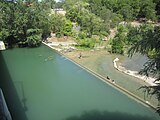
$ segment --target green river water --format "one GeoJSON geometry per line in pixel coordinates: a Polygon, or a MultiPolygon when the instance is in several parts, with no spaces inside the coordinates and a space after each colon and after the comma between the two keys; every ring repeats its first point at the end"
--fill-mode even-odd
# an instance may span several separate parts
{"type": "Polygon", "coordinates": [[[1,62],[1,69],[6,66],[8,73],[1,70],[3,80],[0,81],[0,87],[4,90],[5,97],[13,118],[13,120],[159,120],[160,118],[151,108],[147,107],[125,95],[107,84],[106,84],[93,75],[89,73],[72,62],[66,58],[58,54],[53,50],[45,46],[40,46],[42,47],[30,49],[26,48],[17,48],[1,52],[1,57],[4,63],[1,62]]]}

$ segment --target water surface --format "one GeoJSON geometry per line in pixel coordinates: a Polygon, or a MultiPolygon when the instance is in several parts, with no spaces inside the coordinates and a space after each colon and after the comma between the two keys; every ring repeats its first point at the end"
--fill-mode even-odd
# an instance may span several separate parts
{"type": "MultiPolygon", "coordinates": [[[[26,120],[95,120],[93,119],[100,120],[106,119],[115,120],[158,120],[159,116],[150,108],[146,107],[125,95],[108,85],[104,83],[96,77],[89,73],[84,70],[70,61],[66,58],[56,53],[56,52],[45,46],[40,46],[42,47],[30,49],[24,48],[22,49],[18,48],[10,50],[3,51],[3,56],[6,64],[14,87],[16,92],[15,95],[19,95],[18,96],[19,103],[24,112],[18,113],[18,111],[13,111],[15,112],[10,114],[15,118],[18,116],[25,115],[26,120]]],[[[12,104],[16,103],[18,104],[16,99],[12,99],[12,104]]],[[[9,93],[15,92],[8,88],[9,93]]],[[[15,109],[14,107],[9,109],[15,109]]]]}

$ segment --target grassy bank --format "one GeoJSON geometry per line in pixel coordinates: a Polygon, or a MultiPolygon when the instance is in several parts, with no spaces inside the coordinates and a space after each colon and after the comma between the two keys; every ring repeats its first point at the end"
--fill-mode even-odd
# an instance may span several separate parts
{"type": "Polygon", "coordinates": [[[72,59],[77,62],[83,66],[84,66],[105,77],[109,76],[112,80],[114,80],[116,84],[120,86],[134,94],[140,97],[146,101],[148,101],[155,106],[159,103],[158,102],[155,96],[147,96],[147,95],[143,90],[139,90],[137,89],[143,85],[148,85],[148,84],[141,80],[137,78],[135,78],[120,72],[116,70],[113,66],[113,59],[117,58],[116,57],[120,58],[120,59],[122,62],[124,58],[125,60],[124,56],[116,55],[112,55],[107,52],[106,51],[106,50],[93,51],[93,50],[81,50],[77,51],[69,52],[65,53],[66,56],[72,59]],[[81,53],[82,57],[80,59],[79,57],[81,53]]]}

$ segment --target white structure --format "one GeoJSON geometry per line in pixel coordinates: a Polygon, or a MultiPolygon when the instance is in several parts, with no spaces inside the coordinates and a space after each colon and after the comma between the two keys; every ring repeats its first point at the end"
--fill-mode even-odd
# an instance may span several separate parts
{"type": "Polygon", "coordinates": [[[60,8],[58,9],[51,9],[51,14],[57,14],[65,16],[66,12],[66,11],[60,8]]]}
{"type": "Polygon", "coordinates": [[[0,50],[5,50],[5,46],[3,41],[0,41],[0,50]]]}
{"type": "Polygon", "coordinates": [[[113,64],[116,69],[118,69],[117,63],[115,62],[119,61],[119,58],[115,58],[113,61],[113,64]]]}

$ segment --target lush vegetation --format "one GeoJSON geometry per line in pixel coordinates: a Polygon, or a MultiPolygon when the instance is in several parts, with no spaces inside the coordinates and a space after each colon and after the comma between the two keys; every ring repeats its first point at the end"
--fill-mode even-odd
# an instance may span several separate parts
{"type": "MultiPolygon", "coordinates": [[[[144,0],[146,1],[140,0],[90,0],[66,0],[64,1],[63,2],[63,6],[66,11],[67,11],[66,18],[73,22],[78,24],[80,27],[80,32],[82,32],[86,34],[86,42],[90,41],[91,40],[87,38],[93,38],[93,35],[101,36],[98,38],[103,38],[108,36],[110,34],[109,30],[112,28],[116,28],[122,20],[127,22],[135,20],[145,21],[150,20],[155,22],[159,20],[159,10],[158,5],[159,7],[159,1],[157,0],[144,0]]],[[[122,54],[124,53],[125,41],[122,39],[126,36],[125,35],[124,33],[118,33],[111,43],[113,53],[118,53],[122,54]]],[[[84,43],[84,46],[89,47],[85,45],[84,43]]],[[[80,40],[80,38],[77,39],[80,40]]]]}
{"type": "Polygon", "coordinates": [[[48,22],[46,17],[45,14],[49,14],[50,13],[46,10],[40,8],[42,8],[42,4],[40,4],[37,2],[32,4],[28,2],[17,1],[16,3],[14,2],[10,2],[2,1],[0,4],[1,11],[0,18],[0,39],[2,40],[10,46],[17,44],[20,46],[38,46],[41,41],[42,38],[40,37],[45,36],[47,34],[46,29],[48,32],[49,28],[46,28],[48,22]]]}
{"type": "MultiPolygon", "coordinates": [[[[6,0],[1,0],[0,5],[1,10],[0,19],[0,39],[4,41],[9,46],[17,45],[21,47],[26,46],[34,47],[39,46],[42,40],[47,38],[51,32],[55,32],[57,37],[68,36],[72,36],[76,38],[78,43],[80,43],[80,46],[89,47],[93,48],[96,42],[99,42],[110,34],[109,30],[112,28],[116,28],[118,24],[122,21],[130,21],[139,19],[144,18],[147,20],[158,21],[160,12],[159,7],[159,0],[125,0],[67,0],[56,3],[54,0],[41,0],[41,2],[37,0],[13,0],[14,2],[9,2],[6,0]],[[66,16],[61,16],[63,15],[52,13],[53,9],[60,7],[63,8],[67,11],[66,16]],[[72,23],[75,23],[76,27],[79,27],[79,30],[74,30],[72,23]],[[83,33],[83,37],[81,36],[83,33]]],[[[123,47],[125,41],[121,39],[124,33],[118,33],[113,40],[112,45],[112,53],[124,53],[123,47]],[[121,44],[117,44],[118,41],[121,44]]]]}
{"type": "Polygon", "coordinates": [[[144,0],[146,1],[140,0],[108,0],[85,0],[88,1],[90,4],[91,8],[95,14],[97,14],[99,16],[106,17],[100,14],[105,14],[101,12],[103,11],[104,12],[108,10],[112,11],[113,13],[121,15],[125,21],[133,20],[135,19],[144,18],[154,20],[158,19],[157,18],[156,13],[158,14],[159,11],[158,6],[159,0],[144,0]]]}
{"type": "MultiPolygon", "coordinates": [[[[133,55],[134,53],[138,52],[144,55],[148,55],[149,59],[145,64],[145,68],[139,72],[141,73],[139,74],[143,74],[147,76],[153,75],[151,76],[156,76],[156,78],[157,78],[155,82],[158,81],[160,81],[160,26],[151,27],[146,26],[139,28],[138,32],[142,34],[136,34],[138,35],[134,34],[133,37],[136,38],[141,38],[136,40],[132,46],[129,51],[129,55],[133,55]]],[[[148,93],[149,94],[153,95],[156,94],[157,96],[157,98],[160,102],[160,84],[156,85],[158,86],[143,86],[141,87],[147,89],[148,93]]],[[[157,110],[160,114],[160,107],[159,105],[157,110]]]]}
{"type": "Polygon", "coordinates": [[[124,53],[124,49],[127,37],[126,35],[128,30],[126,26],[120,25],[119,25],[117,29],[117,33],[113,39],[111,43],[112,47],[112,53],[124,54],[122,53],[124,53]]]}
{"type": "Polygon", "coordinates": [[[0,1],[0,12],[1,10],[0,19],[0,40],[3,40],[8,47],[18,46],[20,47],[24,47],[26,46],[31,47],[35,47],[40,45],[41,41],[46,39],[50,34],[51,32],[55,32],[59,37],[64,35],[68,35],[67,36],[72,34],[72,25],[71,21],[67,20],[64,16],[51,13],[51,8],[54,8],[55,4],[56,3],[52,0],[43,0],[39,3],[38,0],[28,0],[22,1],[24,0],[18,0],[15,2],[9,2],[5,0],[0,1]]]}

